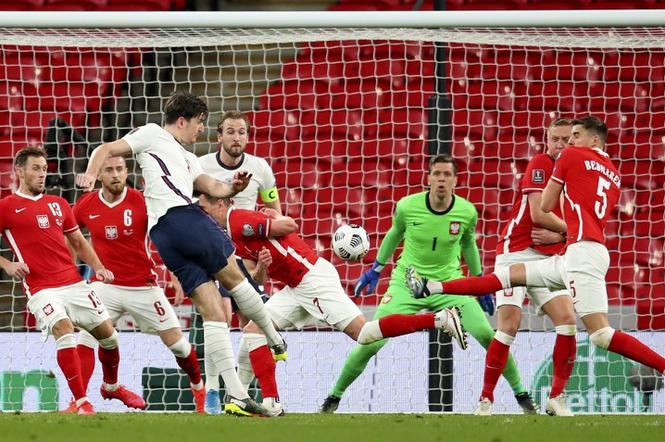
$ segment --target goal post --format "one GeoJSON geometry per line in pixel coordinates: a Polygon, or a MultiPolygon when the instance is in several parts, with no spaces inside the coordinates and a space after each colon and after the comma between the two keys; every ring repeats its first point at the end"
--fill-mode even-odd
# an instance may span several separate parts
{"type": "MultiPolygon", "coordinates": [[[[0,15],[0,197],[16,189],[12,159],[17,150],[28,145],[44,146],[49,156],[49,190],[73,202],[80,193],[73,187],[73,175],[84,168],[91,149],[148,122],[162,123],[161,108],[172,91],[189,90],[206,98],[210,108],[207,133],[191,149],[200,155],[217,149],[215,127],[224,110],[246,111],[252,125],[248,152],[264,157],[274,169],[284,212],[298,220],[303,238],[323,257],[334,263],[350,296],[355,280],[367,269],[391,223],[395,204],[401,197],[426,189],[426,161],[433,152],[450,152],[459,163],[457,194],[470,200],[478,210],[477,240],[485,270],[492,269],[498,232],[511,211],[518,181],[530,157],[544,151],[545,129],[555,118],[597,115],[610,129],[607,150],[622,174],[623,192],[606,231],[612,263],[607,276],[611,325],[637,335],[660,353],[665,353],[665,27],[665,10],[623,11],[324,12],[4,13],[0,15]],[[343,222],[362,224],[371,235],[372,251],[363,264],[343,262],[333,255],[329,242],[335,229],[343,222]]],[[[473,339],[468,351],[460,353],[426,332],[391,340],[344,395],[339,411],[382,412],[471,411],[482,383],[485,350],[473,339]]],[[[0,282],[0,409],[56,409],[65,405],[69,394],[54,361],[52,342],[42,343],[27,313],[20,285],[3,273],[0,282]],[[31,400],[21,392],[38,385],[41,399],[31,400]]],[[[585,333],[579,333],[577,367],[567,390],[576,412],[665,412],[661,380],[632,363],[591,346],[585,333]]],[[[346,337],[321,326],[287,334],[290,361],[278,367],[278,384],[286,410],[312,412],[326,396],[354,343],[346,337]]],[[[135,333],[131,319],[123,317],[121,382],[144,393],[155,409],[191,410],[186,384],[181,384],[172,355],[154,338],[135,333]]],[[[541,404],[551,381],[551,351],[554,340],[551,325],[526,307],[521,330],[512,348],[525,386],[541,404]]],[[[511,388],[502,380],[497,390],[495,411],[518,412],[511,388]]],[[[356,299],[368,317],[387,298],[374,295],[356,299]]],[[[191,305],[177,308],[184,327],[192,325],[191,305]]],[[[141,188],[140,170],[131,162],[131,182],[141,188]]],[[[376,292],[383,294],[388,289],[389,265],[376,292]]],[[[94,387],[102,377],[97,372],[91,383],[92,401],[99,401],[94,387]]],[[[12,256],[3,238],[2,256],[12,256]]]]}

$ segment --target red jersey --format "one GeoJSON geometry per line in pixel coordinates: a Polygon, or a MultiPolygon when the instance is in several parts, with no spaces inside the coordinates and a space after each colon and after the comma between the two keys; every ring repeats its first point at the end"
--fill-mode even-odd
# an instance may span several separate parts
{"type": "Polygon", "coordinates": [[[17,192],[0,200],[0,230],[8,241],[18,261],[28,264],[29,273],[23,282],[26,295],[30,297],[44,289],[66,286],[82,281],[63,234],[76,231],[78,227],[68,201],[58,196],[43,194],[34,197],[17,192]]]}
{"type": "MultiPolygon", "coordinates": [[[[533,192],[542,192],[551,176],[555,162],[553,158],[545,153],[534,156],[530,161],[520,182],[515,202],[509,222],[502,229],[496,251],[497,255],[525,250],[530,247],[546,255],[558,254],[564,247],[563,243],[544,245],[534,245],[531,236],[532,230],[538,226],[531,219],[528,195],[533,192]]],[[[558,206],[552,212],[562,219],[561,210],[558,206]]]]}
{"type": "Polygon", "coordinates": [[[227,215],[227,230],[236,246],[236,252],[240,257],[254,260],[258,260],[258,254],[265,246],[272,254],[272,263],[267,270],[270,277],[295,288],[318,260],[318,256],[295,232],[281,237],[270,237],[270,219],[263,213],[243,209],[231,208],[227,215]]]}
{"type": "Polygon", "coordinates": [[[619,173],[607,154],[601,150],[582,147],[567,147],[556,161],[551,179],[558,183],[563,185],[564,203],[564,219],[567,225],[567,245],[584,240],[594,241],[605,244],[604,231],[608,219],[620,196],[621,181],[619,173]]]}
{"type": "Polygon", "coordinates": [[[73,210],[79,226],[87,228],[90,233],[93,246],[105,268],[112,271],[115,278],[112,285],[131,287],[142,287],[156,285],[157,276],[154,270],[154,263],[151,258],[148,249],[147,224],[147,211],[144,198],[140,191],[126,187],[120,199],[113,203],[109,203],[103,199],[102,190],[85,194],[76,203],[73,210]]]}

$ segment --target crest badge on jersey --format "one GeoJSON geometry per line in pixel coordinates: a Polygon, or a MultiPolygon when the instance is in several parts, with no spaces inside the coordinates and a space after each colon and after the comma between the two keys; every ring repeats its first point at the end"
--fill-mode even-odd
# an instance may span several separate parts
{"type": "Polygon", "coordinates": [[[39,228],[45,229],[50,227],[50,225],[49,220],[47,215],[37,215],[37,219],[39,228]]]}
{"type": "Polygon", "coordinates": [[[532,182],[535,184],[543,184],[545,181],[545,173],[544,169],[534,169],[532,172],[532,182]]]}
{"type": "Polygon", "coordinates": [[[105,235],[106,239],[112,240],[118,238],[118,231],[117,226],[105,226],[105,235]]]}
{"type": "Polygon", "coordinates": [[[254,228],[249,224],[244,224],[242,230],[243,235],[249,237],[254,235],[254,228]]]}
{"type": "Polygon", "coordinates": [[[43,311],[46,316],[51,315],[54,311],[54,309],[50,303],[48,304],[47,304],[43,307],[43,311]]]}
{"type": "Polygon", "coordinates": [[[449,234],[453,235],[457,235],[459,234],[461,229],[461,225],[460,222],[455,221],[450,223],[449,232],[449,234]]]}

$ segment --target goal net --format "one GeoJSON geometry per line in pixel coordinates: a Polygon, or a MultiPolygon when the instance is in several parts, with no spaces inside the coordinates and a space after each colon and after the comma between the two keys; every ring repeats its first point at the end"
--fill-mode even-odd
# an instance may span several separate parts
{"type": "MultiPolygon", "coordinates": [[[[48,192],[65,196],[72,204],[80,194],[73,186],[75,172],[83,170],[91,149],[148,122],[162,123],[161,108],[172,91],[191,91],[206,98],[210,109],[207,132],[191,149],[199,155],[217,150],[215,127],[224,110],[246,111],[252,126],[248,152],[267,159],[275,173],[284,212],[298,221],[301,235],[320,255],[334,263],[351,297],[353,284],[373,260],[382,238],[390,227],[396,200],[426,188],[427,160],[435,152],[451,152],[459,166],[456,194],[471,200],[479,212],[477,239],[485,270],[492,270],[498,233],[512,209],[518,182],[530,157],[545,150],[545,128],[556,118],[594,115],[605,121],[611,131],[606,149],[621,172],[624,190],[606,231],[612,264],[607,275],[611,325],[636,335],[660,353],[665,353],[665,220],[665,57],[663,28],[550,28],[400,27],[397,19],[394,27],[335,27],[335,23],[317,28],[227,28],[122,28],[0,27],[0,194],[4,197],[17,188],[11,159],[22,146],[44,146],[49,158],[48,192]],[[343,262],[331,252],[331,234],[342,223],[358,223],[370,232],[372,251],[362,264],[343,262]]],[[[340,412],[419,412],[447,410],[466,413],[474,408],[482,380],[485,351],[475,339],[464,353],[436,334],[420,333],[390,340],[343,396],[340,412]]],[[[0,282],[0,410],[52,410],[65,407],[70,394],[55,361],[53,340],[44,342],[26,311],[21,285],[3,273],[0,282]]],[[[579,333],[576,367],[568,387],[569,404],[575,412],[665,412],[662,380],[634,363],[591,346],[585,333],[579,333]]],[[[290,361],[278,364],[278,383],[284,407],[290,411],[314,411],[328,393],[354,343],[343,334],[315,325],[303,331],[286,333],[290,361]]],[[[137,333],[130,317],[117,324],[121,332],[121,382],[144,394],[151,410],[193,410],[186,379],[158,338],[137,333]]],[[[512,348],[524,388],[543,404],[551,382],[553,337],[552,325],[526,307],[522,327],[512,348]]],[[[503,378],[497,388],[495,412],[519,412],[511,388],[503,378]]],[[[390,266],[384,271],[376,295],[355,299],[369,318],[388,287],[390,266]]],[[[190,304],[176,308],[192,342],[198,341],[190,304]]],[[[101,371],[98,364],[89,389],[95,403],[101,371]]],[[[132,184],[141,188],[140,169],[130,162],[132,184]]],[[[99,409],[119,411],[123,408],[100,404],[99,409]]],[[[2,256],[13,256],[3,241],[2,256]]],[[[163,285],[168,285],[166,270],[161,266],[163,285]]]]}

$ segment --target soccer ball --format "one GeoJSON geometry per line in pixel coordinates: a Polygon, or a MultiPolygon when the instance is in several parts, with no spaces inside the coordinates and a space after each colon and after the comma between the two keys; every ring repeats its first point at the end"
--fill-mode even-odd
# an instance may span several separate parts
{"type": "Polygon", "coordinates": [[[368,253],[370,245],[369,241],[369,237],[365,229],[359,225],[351,224],[341,225],[335,232],[332,241],[332,246],[333,250],[338,257],[344,260],[353,261],[357,261],[361,259],[368,253]]]}

